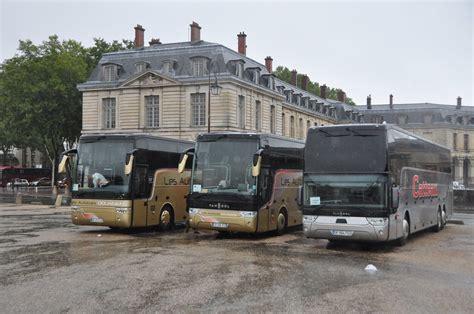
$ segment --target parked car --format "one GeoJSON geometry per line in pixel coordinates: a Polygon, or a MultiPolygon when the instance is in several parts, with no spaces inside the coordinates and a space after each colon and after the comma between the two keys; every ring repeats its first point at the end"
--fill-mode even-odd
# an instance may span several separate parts
{"type": "Polygon", "coordinates": [[[465,186],[462,184],[456,181],[453,181],[453,190],[465,190],[465,186]]]}
{"type": "Polygon", "coordinates": [[[40,186],[51,186],[51,179],[47,177],[44,177],[32,182],[31,183],[30,185],[35,187],[40,186]]]}
{"type": "Polygon", "coordinates": [[[29,185],[29,183],[27,179],[25,179],[15,178],[13,181],[8,183],[7,186],[8,187],[28,187],[29,185]]]}

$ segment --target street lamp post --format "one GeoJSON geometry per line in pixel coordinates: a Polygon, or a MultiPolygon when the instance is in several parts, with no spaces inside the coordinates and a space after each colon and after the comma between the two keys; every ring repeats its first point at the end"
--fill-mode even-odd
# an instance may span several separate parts
{"type": "Polygon", "coordinates": [[[214,83],[211,84],[211,71],[209,71],[209,83],[208,102],[208,133],[210,133],[211,127],[211,122],[210,124],[211,118],[211,94],[215,96],[219,95],[222,88],[222,87],[218,85],[217,78],[217,77],[214,71],[215,80],[214,83]]]}

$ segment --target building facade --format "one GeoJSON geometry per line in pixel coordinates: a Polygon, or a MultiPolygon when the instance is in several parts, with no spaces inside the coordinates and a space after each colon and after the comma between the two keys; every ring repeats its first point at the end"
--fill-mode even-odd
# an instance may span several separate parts
{"type": "Polygon", "coordinates": [[[304,139],[309,126],[336,124],[343,116],[355,122],[361,121],[359,115],[345,115],[346,105],[337,101],[330,101],[307,92],[307,76],[300,87],[296,87],[296,71],[293,71],[294,85],[285,82],[272,75],[272,57],[266,57],[264,65],[246,56],[246,35],[242,33],[238,34],[238,52],[222,45],[203,41],[200,37],[201,26],[193,22],[191,26],[191,41],[165,44],[156,39],[152,39],[149,46],[144,46],[144,30],[139,24],[135,29],[135,49],[112,53],[104,54],[88,81],[78,86],[83,95],[83,134],[117,132],[137,133],[141,132],[180,139],[194,140],[198,133],[207,132],[210,120],[210,131],[257,131],[304,139]],[[216,82],[221,88],[219,95],[212,95],[209,88],[216,82]]]}
{"type": "Polygon", "coordinates": [[[394,104],[392,95],[388,104],[382,104],[372,105],[369,96],[366,106],[357,106],[357,108],[364,116],[364,121],[368,123],[381,123],[383,122],[396,124],[401,127],[424,138],[447,147],[451,150],[453,161],[453,180],[463,183],[467,187],[474,187],[474,107],[470,106],[463,106],[461,98],[458,96],[456,105],[425,103],[394,104]]]}

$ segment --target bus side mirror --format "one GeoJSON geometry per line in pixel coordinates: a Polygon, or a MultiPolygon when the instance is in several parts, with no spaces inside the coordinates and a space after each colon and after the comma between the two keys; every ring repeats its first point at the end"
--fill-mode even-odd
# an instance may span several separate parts
{"type": "Polygon", "coordinates": [[[188,155],[183,153],[182,158],[178,166],[178,173],[183,173],[185,168],[186,163],[188,159],[188,155]]]}
{"type": "Polygon", "coordinates": [[[303,188],[302,186],[298,186],[298,190],[297,194],[298,192],[297,199],[297,204],[300,208],[303,204],[303,188]]]}
{"type": "Polygon", "coordinates": [[[58,173],[61,174],[66,174],[66,168],[67,162],[69,158],[70,157],[64,154],[62,157],[61,161],[58,166],[58,173]]]}
{"type": "Polygon", "coordinates": [[[71,149],[66,151],[61,154],[61,160],[58,166],[58,173],[61,174],[66,174],[67,172],[67,163],[69,159],[69,155],[76,154],[77,154],[77,149],[71,149]]]}
{"type": "Polygon", "coordinates": [[[132,154],[127,154],[127,158],[128,160],[126,162],[124,171],[127,176],[131,174],[133,166],[134,159],[134,155],[132,154]]]}
{"type": "Polygon", "coordinates": [[[399,206],[400,190],[398,187],[392,187],[392,201],[391,208],[392,212],[396,212],[399,206]]]}
{"type": "Polygon", "coordinates": [[[254,155],[254,159],[252,169],[252,176],[254,177],[258,177],[260,173],[261,163],[261,161],[262,157],[260,156],[254,155]]]}
{"type": "Polygon", "coordinates": [[[185,152],[181,154],[181,159],[178,165],[178,171],[179,173],[183,173],[185,169],[186,164],[189,157],[189,156],[194,154],[194,148],[191,148],[185,151],[185,152]]]}

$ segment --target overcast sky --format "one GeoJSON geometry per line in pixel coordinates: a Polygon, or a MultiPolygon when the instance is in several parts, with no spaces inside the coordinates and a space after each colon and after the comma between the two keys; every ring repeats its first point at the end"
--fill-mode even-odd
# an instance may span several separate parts
{"type": "Polygon", "coordinates": [[[141,24],[145,29],[145,42],[156,36],[164,43],[185,41],[189,40],[189,24],[194,20],[202,26],[201,38],[207,41],[220,43],[237,51],[237,32],[244,31],[247,35],[247,56],[264,64],[264,58],[269,55],[274,58],[274,66],[283,65],[308,75],[313,80],[342,89],[359,104],[365,104],[367,95],[372,94],[372,103],[387,103],[390,92],[394,94],[394,103],[423,102],[455,104],[457,96],[462,96],[464,105],[473,105],[474,49],[474,1],[353,1],[306,1],[297,3],[264,1],[240,2],[177,1],[169,2],[96,1],[92,2],[74,1],[21,1],[1,0],[1,61],[15,55],[19,39],[30,39],[37,44],[46,39],[49,35],[56,34],[62,39],[76,39],[86,46],[91,46],[93,37],[100,37],[110,41],[114,39],[134,39],[134,25],[141,24]]]}

